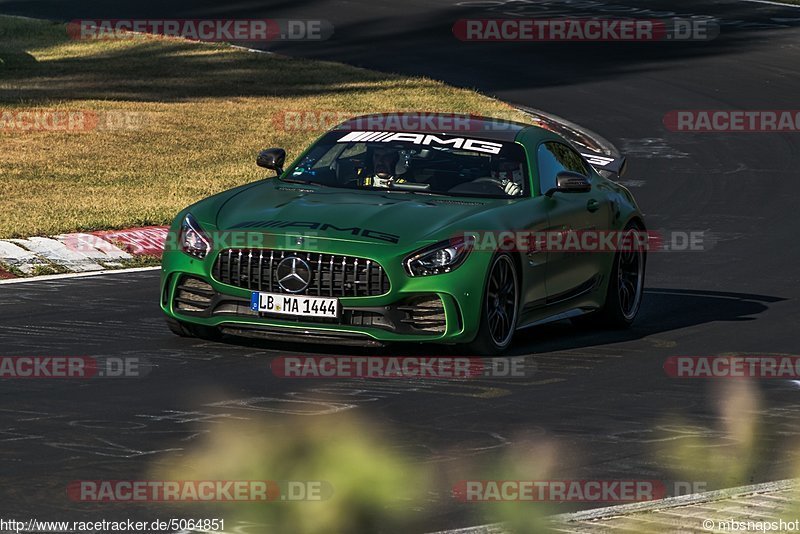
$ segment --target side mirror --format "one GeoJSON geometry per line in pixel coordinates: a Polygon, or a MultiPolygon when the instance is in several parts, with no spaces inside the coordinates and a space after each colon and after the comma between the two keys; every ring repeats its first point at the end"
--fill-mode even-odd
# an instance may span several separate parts
{"type": "Polygon", "coordinates": [[[258,166],[269,169],[274,170],[278,176],[283,173],[283,168],[287,151],[281,148],[270,148],[259,152],[256,162],[258,166]]]}
{"type": "Polygon", "coordinates": [[[555,192],[572,193],[578,193],[589,192],[591,189],[591,184],[586,176],[570,171],[561,171],[556,178],[556,187],[551,189],[544,194],[550,198],[555,192]]]}

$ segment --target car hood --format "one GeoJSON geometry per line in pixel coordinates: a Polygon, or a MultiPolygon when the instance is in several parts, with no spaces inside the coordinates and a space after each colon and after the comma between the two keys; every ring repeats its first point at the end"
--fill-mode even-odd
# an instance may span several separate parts
{"type": "Polygon", "coordinates": [[[477,216],[496,204],[503,205],[508,201],[465,198],[448,198],[400,192],[361,190],[345,190],[283,183],[276,179],[271,179],[239,192],[227,200],[218,211],[216,225],[220,231],[244,229],[269,233],[299,235],[313,234],[321,238],[337,239],[384,244],[412,245],[421,242],[445,239],[460,231],[467,230],[468,220],[477,216]]]}

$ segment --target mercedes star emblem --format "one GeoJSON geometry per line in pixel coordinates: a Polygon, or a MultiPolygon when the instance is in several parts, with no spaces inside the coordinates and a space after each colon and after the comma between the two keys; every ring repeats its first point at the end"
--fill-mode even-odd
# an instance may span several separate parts
{"type": "Polygon", "coordinates": [[[297,293],[301,292],[307,288],[311,282],[312,273],[308,263],[298,257],[293,256],[285,258],[279,262],[276,268],[276,276],[279,286],[285,291],[291,293],[297,293]]]}

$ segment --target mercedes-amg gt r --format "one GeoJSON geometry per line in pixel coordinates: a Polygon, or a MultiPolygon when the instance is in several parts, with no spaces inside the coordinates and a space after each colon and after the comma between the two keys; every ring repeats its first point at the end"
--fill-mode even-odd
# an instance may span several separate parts
{"type": "Polygon", "coordinates": [[[454,118],[452,127],[431,128],[418,114],[404,114],[396,125],[379,115],[353,118],[323,135],[285,169],[283,149],[268,149],[259,154],[257,163],[277,174],[206,198],[180,212],[172,225],[162,264],[161,306],[174,333],[211,339],[224,334],[277,340],[374,346],[395,342],[466,344],[479,355],[505,352],[518,330],[548,321],[566,319],[624,327],[633,323],[642,301],[647,246],[631,246],[645,231],[644,219],[629,190],[613,180],[624,171],[623,159],[587,157],[556,132],[522,123],[499,122],[489,118],[471,118],[466,126],[454,118]]]}

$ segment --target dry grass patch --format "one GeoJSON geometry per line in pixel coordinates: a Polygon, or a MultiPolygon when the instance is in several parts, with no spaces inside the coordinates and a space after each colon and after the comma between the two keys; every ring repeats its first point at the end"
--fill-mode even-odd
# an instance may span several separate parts
{"type": "Polygon", "coordinates": [[[24,132],[0,123],[0,173],[0,237],[15,237],[167,223],[181,208],[206,196],[262,177],[265,172],[254,165],[256,152],[269,146],[285,146],[291,158],[323,131],[281,128],[277,117],[284,111],[319,110],[357,113],[418,110],[484,114],[508,118],[512,112],[506,104],[468,90],[457,89],[429,79],[388,75],[340,64],[253,53],[223,44],[209,44],[152,36],[116,41],[72,41],[62,24],[0,16],[0,113],[12,113],[31,109],[96,114],[100,125],[86,132],[24,132]]]}

